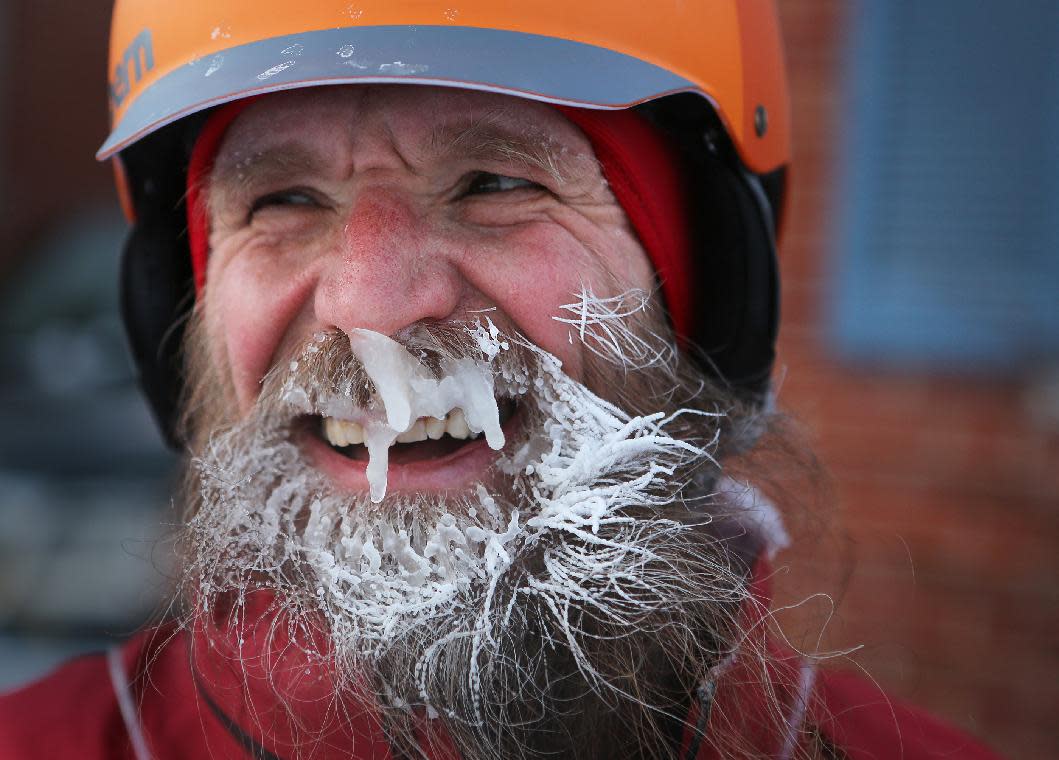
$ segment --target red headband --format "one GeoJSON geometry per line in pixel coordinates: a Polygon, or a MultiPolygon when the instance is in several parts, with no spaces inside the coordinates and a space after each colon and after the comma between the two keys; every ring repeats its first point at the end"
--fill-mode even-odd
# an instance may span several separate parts
{"type": "Polygon", "coordinates": [[[677,155],[658,130],[633,110],[606,111],[558,106],[559,111],[582,130],[590,141],[611,189],[630,221],[657,274],[671,322],[677,335],[684,339],[689,335],[691,289],[689,225],[685,203],[686,199],[677,155]]]}
{"type": "Polygon", "coordinates": [[[251,97],[232,102],[220,107],[210,115],[196,140],[188,166],[186,189],[186,202],[189,245],[196,295],[200,295],[205,284],[209,246],[209,234],[208,215],[203,200],[203,194],[223,138],[232,122],[257,98],[251,97]]]}
{"type": "MultiPolygon", "coordinates": [[[[677,155],[661,134],[638,114],[630,110],[608,111],[563,107],[558,110],[583,131],[590,141],[612,191],[628,217],[658,275],[670,318],[678,336],[688,336],[691,296],[689,225],[677,155]]],[[[196,292],[200,293],[205,283],[209,229],[202,194],[224,135],[233,121],[255,98],[247,98],[222,106],[209,117],[194,146],[187,174],[188,234],[196,292]]]]}

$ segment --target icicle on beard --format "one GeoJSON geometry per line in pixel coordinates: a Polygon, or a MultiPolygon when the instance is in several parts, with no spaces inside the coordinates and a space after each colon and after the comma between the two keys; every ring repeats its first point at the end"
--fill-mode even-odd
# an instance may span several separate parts
{"type": "MultiPolygon", "coordinates": [[[[724,504],[710,497],[722,456],[749,443],[755,411],[714,390],[697,371],[679,365],[679,355],[638,308],[627,312],[582,292],[578,339],[591,349],[585,376],[604,379],[617,405],[563,374],[559,360],[517,335],[502,336],[488,320],[464,325],[418,326],[399,340],[435,371],[453,359],[471,359],[491,371],[499,396],[517,398],[520,423],[487,481],[458,496],[389,494],[380,503],[339,491],[307,461],[294,439],[308,416],[326,414],[341,399],[361,408],[372,404],[378,393],[342,334],[315,335],[294,360],[269,376],[251,417],[223,428],[204,402],[217,379],[204,376],[191,395],[199,437],[189,477],[184,595],[191,603],[191,619],[218,619],[227,639],[243,641],[240,630],[261,624],[251,614],[253,594],[267,593],[269,616],[315,671],[326,673],[335,699],[368,700],[380,709],[391,739],[413,755],[422,739],[416,716],[438,717],[463,758],[540,755],[633,757],[663,754],[685,712],[690,691],[738,644],[738,611],[748,596],[746,571],[753,549],[738,551],[740,530],[723,520],[724,504]],[[640,361],[632,369],[625,348],[638,346],[640,361]]],[[[299,708],[277,684],[292,715],[299,708]]]]}

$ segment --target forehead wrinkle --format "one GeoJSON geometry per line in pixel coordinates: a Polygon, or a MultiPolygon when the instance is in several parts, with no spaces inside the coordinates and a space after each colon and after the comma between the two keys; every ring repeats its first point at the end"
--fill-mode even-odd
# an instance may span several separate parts
{"type": "Polygon", "coordinates": [[[405,170],[414,175],[419,175],[420,173],[414,162],[407,157],[400,144],[397,135],[389,121],[384,121],[382,127],[386,139],[392,151],[401,163],[405,170]]]}

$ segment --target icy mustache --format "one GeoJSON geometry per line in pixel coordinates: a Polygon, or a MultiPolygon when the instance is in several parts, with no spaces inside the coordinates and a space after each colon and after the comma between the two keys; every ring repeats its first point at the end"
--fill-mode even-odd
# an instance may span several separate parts
{"type": "MultiPolygon", "coordinates": [[[[505,444],[494,386],[494,372],[489,361],[463,357],[442,359],[437,372],[430,371],[419,358],[398,342],[382,334],[367,329],[355,329],[348,332],[349,347],[376,388],[376,393],[366,406],[357,405],[351,398],[333,395],[320,399],[318,411],[330,417],[355,422],[362,426],[369,458],[366,472],[372,503],[380,503],[386,495],[389,450],[399,436],[410,431],[418,420],[425,417],[444,419],[452,410],[460,409],[472,434],[484,433],[489,448],[500,450],[505,444]]],[[[486,357],[493,358],[503,346],[483,329],[479,342],[486,357]],[[488,335],[493,340],[481,341],[488,335]]],[[[283,399],[298,407],[306,396],[305,390],[295,386],[286,386],[283,399]]]]}

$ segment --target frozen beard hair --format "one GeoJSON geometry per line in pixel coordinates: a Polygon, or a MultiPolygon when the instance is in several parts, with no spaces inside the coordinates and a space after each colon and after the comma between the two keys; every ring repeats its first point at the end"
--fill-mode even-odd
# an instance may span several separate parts
{"type": "MultiPolygon", "coordinates": [[[[265,627],[309,665],[304,672],[327,673],[334,700],[375,704],[392,742],[414,757],[423,735],[415,726],[425,716],[438,719],[462,757],[611,757],[666,756],[693,689],[738,645],[738,612],[748,597],[747,566],[758,550],[724,500],[714,493],[721,458],[752,445],[759,421],[755,410],[740,406],[682,363],[661,322],[646,317],[647,295],[635,291],[611,300],[581,293],[560,318],[587,348],[588,377],[607,378],[594,391],[564,375],[559,360],[516,334],[503,334],[487,319],[461,324],[417,325],[392,339],[366,331],[318,334],[267,378],[255,410],[247,420],[227,423],[207,399],[224,399],[206,361],[192,362],[191,398],[198,451],[190,469],[185,586],[192,626],[208,619],[212,637],[241,643],[265,627]],[[371,475],[371,495],[341,492],[305,458],[299,437],[318,434],[327,416],[361,421],[372,471],[396,436],[421,415],[441,416],[461,407],[468,426],[502,452],[485,480],[458,494],[386,493],[385,467],[371,475]],[[515,409],[501,430],[501,408],[515,409]]],[[[303,706],[271,674],[269,680],[293,717],[303,706]]],[[[189,352],[202,354],[201,325],[192,325],[189,352]]]]}

